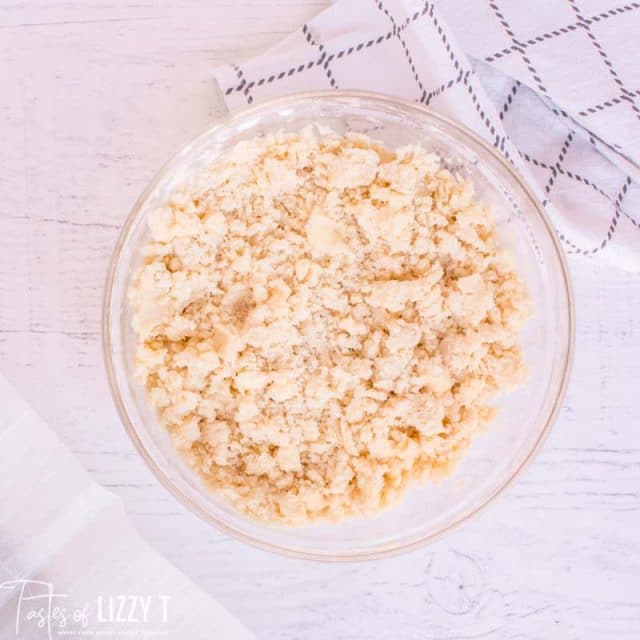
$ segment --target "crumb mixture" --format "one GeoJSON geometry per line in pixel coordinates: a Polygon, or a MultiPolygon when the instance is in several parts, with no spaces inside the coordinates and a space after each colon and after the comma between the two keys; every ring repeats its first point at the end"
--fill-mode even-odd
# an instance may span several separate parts
{"type": "Polygon", "coordinates": [[[414,145],[391,151],[363,135],[341,136],[308,128],[296,134],[277,133],[240,143],[177,192],[149,217],[151,238],[130,290],[137,340],[136,369],[162,424],[168,429],[176,446],[215,491],[249,516],[293,525],[374,513],[388,504],[414,482],[449,470],[478,430],[493,418],[492,400],[496,393],[524,381],[525,369],[516,337],[528,313],[528,297],[505,252],[498,247],[489,210],[475,199],[472,184],[442,168],[439,158],[414,145]]]}

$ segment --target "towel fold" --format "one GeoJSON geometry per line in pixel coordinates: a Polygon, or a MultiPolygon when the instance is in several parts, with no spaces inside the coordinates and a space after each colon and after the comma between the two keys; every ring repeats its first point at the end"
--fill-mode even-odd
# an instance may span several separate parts
{"type": "Polygon", "coordinates": [[[91,481],[88,474],[52,431],[0,375],[0,460],[0,637],[35,640],[74,637],[201,639],[247,640],[253,636],[223,608],[144,542],[127,517],[120,499],[91,481]]]}
{"type": "Polygon", "coordinates": [[[617,3],[610,0],[544,0],[534,4],[524,0],[446,0],[434,3],[416,0],[340,0],[259,58],[213,70],[228,106],[232,110],[278,96],[301,91],[325,89],[358,89],[380,92],[415,101],[464,123],[497,148],[518,168],[548,210],[567,253],[599,258],[628,270],[640,271],[640,68],[632,51],[635,36],[640,32],[640,3],[617,3]]]}

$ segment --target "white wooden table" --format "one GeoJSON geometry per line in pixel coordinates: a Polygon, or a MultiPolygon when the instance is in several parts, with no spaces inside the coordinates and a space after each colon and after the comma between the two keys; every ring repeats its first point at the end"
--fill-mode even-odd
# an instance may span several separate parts
{"type": "Polygon", "coordinates": [[[564,410],[545,449],[515,487],[484,515],[439,543],[396,559],[352,565],[326,565],[283,558],[250,548],[209,528],[168,496],[144,466],[122,429],[109,396],[101,355],[100,324],[102,288],[109,257],[119,229],[135,197],[163,161],[223,110],[208,71],[215,65],[256,54],[323,8],[326,0],[191,0],[185,3],[145,0],[18,2],[0,2],[0,368],[80,458],[96,480],[119,494],[145,537],[194,580],[210,592],[262,638],[491,639],[638,639],[640,628],[640,277],[602,268],[598,263],[572,261],[577,306],[578,330],[574,371],[564,410]]]}

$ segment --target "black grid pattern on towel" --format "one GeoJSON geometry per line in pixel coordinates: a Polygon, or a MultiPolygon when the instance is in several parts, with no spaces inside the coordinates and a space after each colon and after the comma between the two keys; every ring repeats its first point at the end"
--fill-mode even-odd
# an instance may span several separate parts
{"type": "MultiPolygon", "coordinates": [[[[484,58],[488,63],[510,54],[519,54],[531,76],[531,86],[542,95],[549,96],[549,92],[544,84],[543,80],[528,54],[526,49],[533,47],[538,43],[561,37],[566,34],[581,29],[585,30],[587,36],[619,88],[620,94],[595,105],[587,105],[576,115],[584,117],[607,109],[625,101],[629,102],[636,116],[640,116],[635,97],[640,95],[640,91],[630,91],[624,84],[606,52],[589,27],[594,23],[640,9],[640,3],[634,2],[587,17],[582,14],[575,0],[566,0],[575,14],[577,21],[572,24],[559,27],[526,40],[520,40],[501,10],[496,0],[488,0],[488,4],[512,41],[512,45],[484,58]]],[[[640,228],[638,222],[622,208],[624,199],[632,183],[631,176],[625,176],[620,192],[613,198],[600,186],[593,181],[569,170],[563,168],[564,161],[576,131],[571,127],[554,164],[535,159],[525,152],[519,153],[523,159],[537,167],[547,169],[550,175],[544,186],[544,205],[548,206],[552,200],[552,189],[558,175],[562,175],[569,179],[590,186],[602,199],[603,205],[612,208],[611,221],[607,229],[605,237],[594,247],[587,248],[580,247],[559,231],[559,236],[568,248],[568,253],[578,253],[584,255],[592,255],[604,249],[612,238],[618,226],[619,218],[623,216],[631,222],[635,228],[640,228]]],[[[501,121],[508,111],[518,90],[518,82],[512,88],[500,113],[501,121]]],[[[552,109],[556,115],[570,121],[571,117],[562,109],[552,105],[552,109]]]]}
{"type": "MultiPolygon", "coordinates": [[[[541,185],[544,195],[544,204],[549,205],[553,200],[553,190],[559,176],[589,187],[611,211],[611,221],[604,236],[597,246],[586,248],[580,247],[559,230],[559,235],[570,253],[591,255],[603,249],[615,234],[619,220],[622,216],[640,231],[640,223],[623,208],[624,199],[632,183],[632,178],[626,175],[618,194],[612,194],[595,180],[588,176],[565,167],[565,158],[576,134],[573,117],[586,118],[625,102],[629,103],[636,116],[640,118],[640,109],[636,100],[640,95],[640,89],[627,87],[601,44],[591,30],[591,26],[640,9],[640,2],[628,2],[593,15],[584,16],[574,0],[560,0],[568,3],[576,16],[576,22],[561,25],[530,38],[521,39],[505,15],[506,0],[485,0],[500,26],[511,41],[510,45],[485,57],[484,61],[490,63],[510,55],[519,55],[530,76],[529,86],[544,98],[552,112],[567,123],[568,131],[565,141],[554,160],[536,158],[525,150],[519,150],[520,157],[529,164],[548,172],[547,181],[541,185]],[[544,79],[533,61],[535,49],[543,43],[571,34],[582,29],[606,66],[618,89],[616,94],[596,104],[585,104],[583,108],[572,116],[553,103],[544,79]]],[[[313,23],[302,25],[302,35],[309,46],[308,59],[270,74],[248,79],[241,66],[233,65],[238,83],[223,89],[226,96],[236,93],[242,94],[249,105],[254,101],[252,90],[308,72],[316,67],[322,69],[329,87],[339,88],[335,73],[343,59],[390,42],[397,44],[415,83],[417,102],[428,105],[436,98],[458,86],[464,87],[478,116],[486,129],[487,138],[511,161],[509,137],[503,134],[503,122],[513,108],[514,103],[523,92],[521,82],[515,81],[501,106],[497,105],[499,123],[494,123],[474,87],[475,69],[469,66],[466,59],[460,59],[449,41],[446,30],[439,20],[433,2],[427,2],[411,15],[400,18],[389,8],[389,0],[371,0],[373,9],[386,16],[389,28],[374,36],[334,51],[313,32],[313,23]],[[440,40],[451,63],[453,73],[450,79],[432,87],[421,75],[405,35],[406,30],[420,22],[428,26],[434,37],[440,40]]]]}

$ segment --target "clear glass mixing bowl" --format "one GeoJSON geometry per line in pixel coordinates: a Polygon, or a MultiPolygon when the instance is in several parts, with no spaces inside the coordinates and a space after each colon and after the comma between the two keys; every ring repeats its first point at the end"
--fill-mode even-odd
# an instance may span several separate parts
{"type": "Polygon", "coordinates": [[[471,518],[502,493],[536,454],[556,417],[566,388],[572,353],[574,313],[569,276],[563,253],[544,211],[525,184],[496,151],[464,127],[415,104],[375,94],[337,91],[294,95],[241,111],[222,119],[188,145],[162,169],[136,202],[116,245],[106,287],[103,326],[105,360],[114,399],[126,429],[140,453],[157,477],[178,499],[207,522],[242,539],[263,548],[308,558],[331,560],[351,560],[377,557],[406,550],[431,541],[471,518]],[[521,338],[531,375],[525,387],[499,398],[497,422],[485,433],[478,435],[457,471],[445,480],[412,488],[401,503],[373,518],[299,528],[277,528],[250,520],[205,489],[196,475],[182,462],[145,401],[143,389],[132,378],[134,337],[131,327],[131,310],[126,293],[129,281],[140,260],[140,249],[148,237],[147,216],[188,172],[196,170],[242,139],[250,138],[275,129],[295,131],[311,123],[327,126],[338,132],[366,132],[391,147],[418,142],[440,154],[453,168],[471,177],[482,200],[495,206],[497,226],[503,244],[512,249],[533,301],[534,315],[525,328],[521,338]]]}

